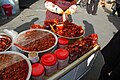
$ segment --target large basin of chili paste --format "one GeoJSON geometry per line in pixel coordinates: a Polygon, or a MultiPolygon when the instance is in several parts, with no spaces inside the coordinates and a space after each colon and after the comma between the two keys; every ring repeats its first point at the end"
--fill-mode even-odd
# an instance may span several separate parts
{"type": "Polygon", "coordinates": [[[20,53],[11,51],[6,51],[8,52],[0,52],[0,80],[29,80],[31,73],[31,66],[30,62],[27,57],[20,53]]]}
{"type": "Polygon", "coordinates": [[[27,52],[32,51],[36,51],[40,53],[45,52],[50,50],[56,46],[58,41],[57,37],[53,32],[43,29],[29,29],[31,30],[27,30],[20,33],[19,34],[17,38],[17,40],[15,44],[19,49],[24,51],[27,52]]]}

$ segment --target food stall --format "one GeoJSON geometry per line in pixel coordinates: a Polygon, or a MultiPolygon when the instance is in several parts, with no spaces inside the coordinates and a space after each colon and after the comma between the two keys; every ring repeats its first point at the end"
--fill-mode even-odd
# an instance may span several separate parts
{"type": "MultiPolygon", "coordinates": [[[[10,31],[4,30],[7,34],[2,34],[0,34],[1,42],[7,45],[4,45],[4,47],[1,47],[0,58],[0,60],[4,62],[4,55],[2,54],[13,53],[21,53],[28,62],[29,70],[28,76],[27,76],[26,80],[30,80],[34,79],[43,80],[67,80],[65,79],[72,80],[76,80],[80,78],[89,71],[92,66],[93,62],[97,55],[97,53],[100,49],[100,45],[97,43],[98,37],[96,34],[91,34],[87,36],[84,36],[84,32],[82,28],[82,27],[70,22],[66,22],[61,26],[59,25],[55,26],[55,23],[57,22],[51,21],[44,21],[45,25],[41,27],[40,25],[32,25],[30,28],[30,29],[23,31],[18,34],[10,31]],[[69,42],[66,47],[64,44],[61,44],[65,46],[64,48],[59,48],[60,38],[64,38],[64,40],[67,39],[69,42]],[[72,31],[76,32],[71,35],[69,34],[73,32],[72,31]],[[6,52],[8,51],[17,51],[15,52],[6,52]],[[57,50],[61,50],[58,54],[57,50]],[[9,43],[5,43],[9,41],[11,42],[9,43]],[[64,53],[60,53],[62,51],[64,51],[64,53]],[[9,35],[8,34],[12,34],[11,36],[9,35]],[[70,31],[65,31],[68,30],[70,31]],[[62,64],[65,63],[67,64],[62,64]],[[49,24],[49,28],[48,26],[49,24]],[[13,35],[14,33],[14,37],[13,35]],[[53,63],[52,61],[53,59],[53,63]]],[[[5,74],[5,72],[1,70],[4,69],[4,66],[3,66],[0,71],[0,79],[5,78],[9,78],[12,76],[7,76],[7,77],[1,74],[5,74]]],[[[23,79],[20,77],[15,77],[15,79],[19,78],[23,79]]],[[[15,69],[14,71],[20,71],[15,69]]],[[[5,66],[8,65],[6,62],[5,66]]],[[[5,68],[5,70],[7,69],[8,71],[8,68],[5,68]]],[[[65,41],[62,42],[66,43],[65,42],[65,41]]],[[[26,78],[24,77],[23,77],[24,79],[26,78]]]]}

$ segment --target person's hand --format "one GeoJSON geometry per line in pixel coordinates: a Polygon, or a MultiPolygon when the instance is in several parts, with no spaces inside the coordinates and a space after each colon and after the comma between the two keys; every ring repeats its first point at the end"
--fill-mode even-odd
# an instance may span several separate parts
{"type": "Polygon", "coordinates": [[[71,13],[71,12],[68,8],[65,12],[65,14],[70,15],[71,13]]]}
{"type": "Polygon", "coordinates": [[[64,12],[61,8],[56,8],[56,13],[61,14],[65,13],[64,12]]]}

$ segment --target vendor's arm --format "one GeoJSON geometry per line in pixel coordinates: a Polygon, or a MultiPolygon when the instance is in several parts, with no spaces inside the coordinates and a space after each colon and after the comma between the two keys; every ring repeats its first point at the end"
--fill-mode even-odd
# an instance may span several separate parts
{"type": "Polygon", "coordinates": [[[65,12],[67,15],[72,14],[75,12],[76,12],[77,8],[78,7],[74,4],[75,5],[71,5],[65,12]]]}
{"type": "Polygon", "coordinates": [[[55,13],[62,14],[64,12],[60,7],[49,1],[46,1],[45,3],[45,7],[50,11],[55,13]]]}

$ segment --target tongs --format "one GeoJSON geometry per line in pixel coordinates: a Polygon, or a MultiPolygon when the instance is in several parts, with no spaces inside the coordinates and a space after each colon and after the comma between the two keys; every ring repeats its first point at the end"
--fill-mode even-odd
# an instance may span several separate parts
{"type": "Polygon", "coordinates": [[[52,31],[55,33],[55,29],[53,27],[55,24],[51,25],[50,26],[52,31]]]}

